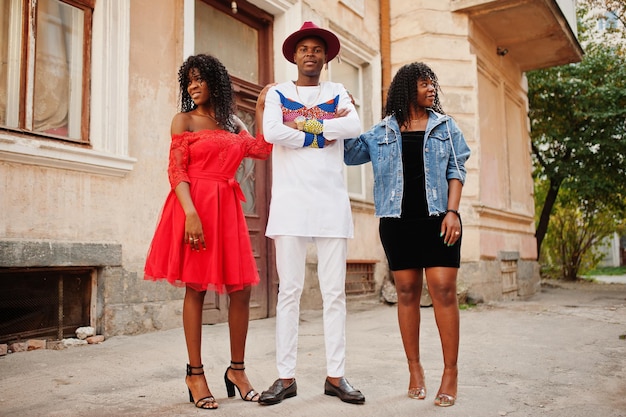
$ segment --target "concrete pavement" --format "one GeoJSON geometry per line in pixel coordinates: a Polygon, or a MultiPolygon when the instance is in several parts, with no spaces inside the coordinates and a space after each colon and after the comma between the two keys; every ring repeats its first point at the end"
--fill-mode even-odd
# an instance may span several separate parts
{"type": "MultiPolygon", "coordinates": [[[[62,351],[44,350],[10,354],[0,358],[0,417],[54,416],[287,416],[291,417],[344,416],[445,416],[486,417],[491,416],[626,417],[626,341],[619,336],[626,334],[626,285],[594,283],[542,285],[542,291],[530,300],[487,304],[461,311],[461,338],[458,397],[456,406],[444,409],[433,405],[442,369],[441,351],[432,308],[422,308],[421,350],[428,392],[425,402],[407,398],[408,373],[397,324],[395,305],[385,305],[376,300],[349,300],[347,378],[367,396],[365,405],[350,405],[323,394],[324,354],[321,311],[303,311],[301,318],[298,365],[298,395],[275,406],[261,406],[226,397],[223,375],[229,363],[228,329],[225,324],[205,326],[203,350],[208,383],[220,404],[219,410],[199,410],[189,403],[184,379],[186,356],[182,328],[142,335],[113,337],[101,344],[70,348],[62,351]]],[[[248,375],[258,392],[267,389],[276,377],[274,362],[274,319],[251,321],[246,362],[248,375]]]]}

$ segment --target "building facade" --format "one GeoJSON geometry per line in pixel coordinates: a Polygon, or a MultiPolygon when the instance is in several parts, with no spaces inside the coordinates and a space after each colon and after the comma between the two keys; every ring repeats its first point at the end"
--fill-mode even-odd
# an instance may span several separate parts
{"type": "MultiPolygon", "coordinates": [[[[0,339],[72,334],[76,327],[90,325],[106,336],[140,333],[181,326],[183,289],[143,280],[143,264],[168,186],[169,122],[178,109],[177,69],[187,56],[201,52],[214,54],[225,64],[233,78],[239,115],[254,130],[254,100],[266,83],[296,78],[296,67],[281,56],[282,40],[308,20],[335,32],[343,44],[339,58],[331,62],[323,78],[343,82],[354,96],[364,131],[379,120],[387,86],[398,67],[411,61],[425,61],[437,72],[443,90],[442,105],[461,125],[472,151],[461,206],[464,228],[460,282],[472,298],[486,301],[530,296],[538,290],[539,277],[534,236],[534,216],[525,71],[579,61],[583,54],[576,37],[575,1],[533,0],[256,0],[240,1],[212,0],[38,0],[33,8],[30,1],[0,0],[0,150],[1,206],[0,229],[0,339]]],[[[348,246],[349,294],[376,294],[389,276],[373,207],[371,166],[346,168],[346,179],[352,202],[356,236],[348,246]]],[[[253,292],[252,318],[273,316],[278,282],[273,261],[273,243],[264,237],[270,186],[269,162],[244,161],[238,177],[248,201],[244,207],[262,282],[253,292]]],[[[315,253],[311,250],[302,308],[319,308],[315,253]]],[[[226,321],[226,297],[207,295],[205,323],[226,321]]]]}

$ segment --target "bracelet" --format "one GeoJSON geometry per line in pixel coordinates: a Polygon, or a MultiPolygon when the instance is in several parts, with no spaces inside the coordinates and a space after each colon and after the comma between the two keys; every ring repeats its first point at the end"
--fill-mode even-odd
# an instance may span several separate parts
{"type": "Polygon", "coordinates": [[[446,214],[452,212],[450,213],[454,213],[459,219],[461,218],[460,214],[458,210],[451,209],[447,209],[445,212],[446,214]]]}
{"type": "Polygon", "coordinates": [[[323,123],[316,119],[307,119],[304,123],[303,127],[303,131],[314,134],[321,134],[323,131],[323,123]]]}

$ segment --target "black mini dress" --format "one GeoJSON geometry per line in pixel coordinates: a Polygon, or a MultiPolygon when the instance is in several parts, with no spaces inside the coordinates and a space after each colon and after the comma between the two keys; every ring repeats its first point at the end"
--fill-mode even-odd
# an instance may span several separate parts
{"type": "Polygon", "coordinates": [[[380,237],[391,271],[409,269],[435,267],[452,267],[459,268],[461,238],[452,246],[445,245],[441,231],[441,224],[444,214],[429,216],[426,197],[425,179],[423,153],[425,131],[408,131],[402,133],[402,152],[404,187],[401,214],[400,218],[384,217],[380,219],[379,228],[380,237]]]}

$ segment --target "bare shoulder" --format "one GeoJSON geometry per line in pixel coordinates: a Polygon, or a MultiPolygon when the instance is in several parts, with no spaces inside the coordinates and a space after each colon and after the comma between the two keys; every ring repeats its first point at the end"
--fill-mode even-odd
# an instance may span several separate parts
{"type": "Polygon", "coordinates": [[[179,134],[191,130],[192,119],[189,113],[180,112],[175,115],[172,120],[171,125],[171,134],[179,134]]]}

